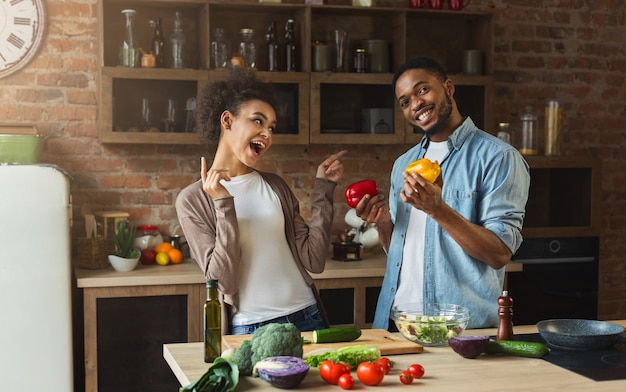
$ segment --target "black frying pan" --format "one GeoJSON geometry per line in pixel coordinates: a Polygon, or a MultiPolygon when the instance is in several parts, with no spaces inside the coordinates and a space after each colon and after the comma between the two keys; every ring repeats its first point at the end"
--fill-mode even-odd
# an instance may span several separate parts
{"type": "Polygon", "coordinates": [[[539,333],[549,346],[559,349],[578,350],[598,350],[606,348],[615,344],[618,340],[626,337],[625,328],[619,325],[607,322],[594,320],[574,319],[553,319],[540,321],[536,325],[539,333]]]}

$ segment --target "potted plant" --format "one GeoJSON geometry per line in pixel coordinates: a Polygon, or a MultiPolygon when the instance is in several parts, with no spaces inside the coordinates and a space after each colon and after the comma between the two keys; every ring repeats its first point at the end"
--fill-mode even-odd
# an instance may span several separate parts
{"type": "Polygon", "coordinates": [[[140,252],[134,249],[134,241],[136,229],[136,226],[126,221],[118,223],[118,230],[113,235],[115,249],[113,254],[108,256],[110,263],[116,271],[123,272],[132,271],[136,266],[140,257],[140,252]]]}

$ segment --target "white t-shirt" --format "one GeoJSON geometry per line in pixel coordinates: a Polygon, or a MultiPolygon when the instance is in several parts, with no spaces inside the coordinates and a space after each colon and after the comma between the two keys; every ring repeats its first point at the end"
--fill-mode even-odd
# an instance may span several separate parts
{"type": "Polygon", "coordinates": [[[248,325],[287,315],[305,308],[315,303],[315,298],[312,291],[305,282],[294,260],[285,235],[284,217],[280,201],[276,194],[256,171],[242,176],[233,177],[230,181],[221,181],[233,197],[238,221],[242,262],[239,286],[239,310],[233,319],[233,325],[248,325]]]}
{"type": "MultiPolygon", "coordinates": [[[[400,272],[398,287],[394,300],[394,306],[400,308],[405,308],[411,304],[422,303],[423,295],[423,279],[424,257],[425,227],[427,215],[422,211],[412,207],[407,228],[403,253],[403,260],[400,272]]],[[[425,157],[433,161],[441,162],[448,153],[448,148],[447,141],[439,142],[434,142],[430,141],[425,157]]]]}

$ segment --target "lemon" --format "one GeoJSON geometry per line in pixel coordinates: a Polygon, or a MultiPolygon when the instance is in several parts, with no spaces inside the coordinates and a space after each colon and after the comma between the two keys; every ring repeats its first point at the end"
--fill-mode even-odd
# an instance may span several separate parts
{"type": "Polygon", "coordinates": [[[170,263],[170,259],[167,253],[165,252],[158,252],[156,256],[156,263],[164,266],[169,264],[170,263]]]}

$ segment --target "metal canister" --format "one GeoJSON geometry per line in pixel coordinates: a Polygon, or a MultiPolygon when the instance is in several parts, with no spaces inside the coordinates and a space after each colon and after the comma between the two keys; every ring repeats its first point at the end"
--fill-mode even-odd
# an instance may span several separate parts
{"type": "Polygon", "coordinates": [[[313,44],[312,49],[313,66],[312,68],[314,72],[325,72],[331,70],[331,49],[329,45],[323,42],[317,41],[313,44]]]}
{"type": "Polygon", "coordinates": [[[354,60],[354,71],[358,73],[362,73],[367,72],[367,54],[365,49],[361,48],[357,48],[355,51],[354,60]]]}

